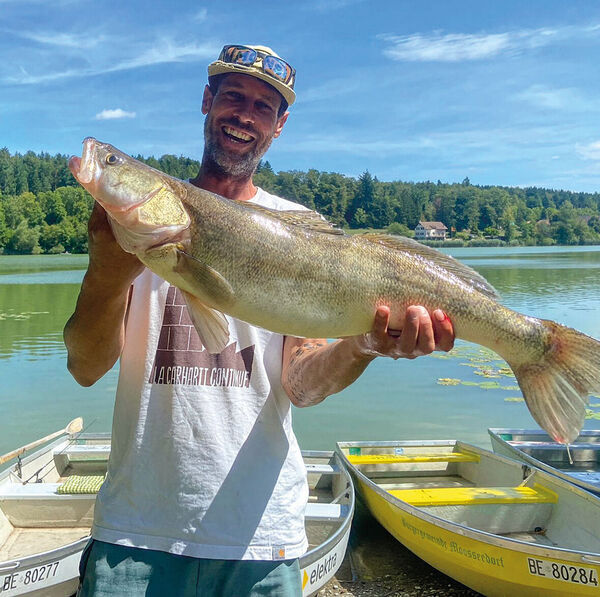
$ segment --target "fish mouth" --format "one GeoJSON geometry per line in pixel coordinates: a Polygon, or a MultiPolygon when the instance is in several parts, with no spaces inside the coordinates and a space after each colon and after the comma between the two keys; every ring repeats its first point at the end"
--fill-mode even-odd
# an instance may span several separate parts
{"type": "Polygon", "coordinates": [[[97,141],[92,137],[87,137],[83,142],[83,146],[82,157],[72,156],[67,163],[73,175],[79,183],[83,185],[91,183],[94,177],[96,169],[96,151],[97,141]]]}
{"type": "Polygon", "coordinates": [[[233,127],[229,125],[223,125],[221,129],[225,137],[235,143],[246,144],[250,143],[255,140],[255,137],[250,134],[249,133],[233,127]]]}

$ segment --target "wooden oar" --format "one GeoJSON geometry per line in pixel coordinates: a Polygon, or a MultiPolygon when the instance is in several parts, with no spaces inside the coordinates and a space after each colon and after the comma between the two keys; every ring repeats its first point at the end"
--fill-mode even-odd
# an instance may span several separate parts
{"type": "Polygon", "coordinates": [[[0,457],[0,465],[22,454],[26,451],[36,447],[61,435],[67,433],[71,434],[73,433],[77,433],[83,429],[83,419],[79,417],[71,421],[66,428],[55,432],[10,452],[0,457]]]}

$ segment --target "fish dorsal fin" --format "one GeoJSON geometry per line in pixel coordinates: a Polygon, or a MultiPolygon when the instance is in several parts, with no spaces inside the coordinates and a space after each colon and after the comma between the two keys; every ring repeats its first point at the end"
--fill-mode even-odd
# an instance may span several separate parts
{"type": "Polygon", "coordinates": [[[496,299],[500,298],[497,291],[476,271],[452,257],[412,239],[400,236],[393,236],[377,233],[365,233],[357,236],[370,242],[381,244],[391,249],[409,253],[420,257],[432,263],[449,271],[449,272],[476,289],[479,292],[491,298],[496,299]]]}
{"type": "Polygon", "coordinates": [[[270,216],[278,219],[284,223],[300,227],[317,232],[338,235],[345,235],[344,231],[336,227],[317,212],[313,210],[277,210],[252,203],[247,202],[243,202],[245,208],[252,210],[258,213],[270,216]]]}

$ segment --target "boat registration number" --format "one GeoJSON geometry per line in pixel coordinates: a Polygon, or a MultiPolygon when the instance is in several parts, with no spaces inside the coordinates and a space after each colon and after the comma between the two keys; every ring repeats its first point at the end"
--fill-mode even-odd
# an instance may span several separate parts
{"type": "Polygon", "coordinates": [[[596,570],[592,568],[570,565],[534,558],[528,557],[528,565],[530,574],[538,576],[581,585],[589,585],[598,586],[598,576],[596,570]]]}
{"type": "Polygon", "coordinates": [[[50,563],[35,567],[30,568],[26,570],[12,573],[0,578],[0,594],[8,592],[15,589],[27,587],[48,580],[56,575],[60,562],[56,561],[50,563]]]}

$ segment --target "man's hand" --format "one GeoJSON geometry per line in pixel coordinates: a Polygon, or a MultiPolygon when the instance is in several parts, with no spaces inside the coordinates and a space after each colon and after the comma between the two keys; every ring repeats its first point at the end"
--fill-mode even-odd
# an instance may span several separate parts
{"type": "Polygon", "coordinates": [[[104,283],[111,285],[116,283],[128,288],[131,283],[143,270],[144,266],[135,255],[126,252],[117,244],[105,210],[95,201],[88,225],[89,264],[88,272],[103,278],[104,283]]]}
{"type": "Polygon", "coordinates": [[[447,351],[453,349],[454,333],[452,323],[441,310],[434,310],[431,317],[423,306],[411,306],[407,308],[401,332],[389,329],[390,309],[384,305],[377,309],[372,329],[365,334],[343,338],[331,343],[323,339],[306,339],[291,337],[285,337],[282,364],[282,384],[293,404],[299,407],[311,406],[346,388],[358,378],[374,358],[381,356],[412,359],[436,350],[447,351]]]}
{"type": "Polygon", "coordinates": [[[423,306],[411,306],[407,308],[402,331],[393,330],[388,328],[390,317],[390,309],[386,306],[382,306],[377,309],[372,330],[364,335],[355,337],[360,350],[365,354],[375,356],[387,356],[395,359],[402,358],[414,359],[418,356],[427,355],[435,350],[448,351],[452,349],[454,342],[454,333],[452,323],[440,309],[433,311],[432,317],[423,306]]]}

